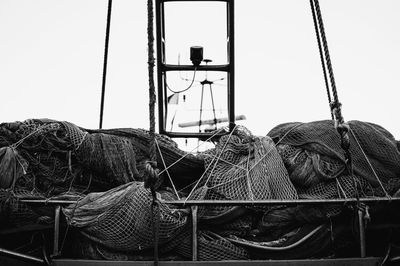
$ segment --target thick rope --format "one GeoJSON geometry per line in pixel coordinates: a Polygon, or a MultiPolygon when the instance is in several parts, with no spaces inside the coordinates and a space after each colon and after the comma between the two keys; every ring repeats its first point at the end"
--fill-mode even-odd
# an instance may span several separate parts
{"type": "Polygon", "coordinates": [[[331,113],[333,119],[335,123],[335,127],[340,135],[341,139],[341,147],[343,148],[346,162],[346,167],[349,173],[352,174],[351,158],[349,150],[350,143],[349,136],[349,128],[347,124],[345,124],[344,119],[341,113],[341,103],[339,102],[332,65],[329,53],[328,45],[326,37],[325,32],[322,16],[318,0],[310,0],[310,4],[314,21],[314,25],[316,30],[317,40],[321,58],[322,65],[324,72],[324,77],[326,82],[328,93],[328,100],[330,101],[331,113]],[[329,73],[331,89],[332,89],[333,100],[332,102],[330,98],[329,87],[326,80],[326,75],[325,62],[329,73]],[[322,40],[322,46],[320,45],[322,40]]]}
{"type": "Polygon", "coordinates": [[[154,67],[155,63],[154,52],[154,30],[153,26],[154,22],[153,0],[147,0],[148,22],[147,28],[148,44],[148,68],[149,90],[149,119],[150,123],[149,132],[150,136],[149,149],[149,154],[150,160],[146,163],[147,176],[147,180],[145,180],[145,186],[150,188],[153,200],[151,207],[151,211],[153,219],[152,225],[154,241],[154,265],[158,265],[158,237],[160,215],[159,204],[156,194],[155,187],[159,176],[157,167],[157,163],[155,127],[155,106],[156,100],[154,80],[154,67]]]}
{"type": "MultiPolygon", "coordinates": [[[[332,103],[330,91],[328,80],[327,73],[326,69],[325,58],[322,47],[320,33],[319,35],[320,30],[319,29],[314,6],[313,0],[310,0],[310,4],[313,18],[314,26],[316,34],[319,51],[321,63],[323,71],[325,85],[327,93],[329,106],[332,103]]],[[[334,120],[334,115],[331,109],[332,108],[330,108],[332,120],[334,120]]]]}
{"type": "Polygon", "coordinates": [[[154,20],[153,8],[153,4],[152,0],[148,0],[147,4],[148,6],[148,25],[147,29],[148,43],[148,69],[149,91],[149,117],[150,125],[149,129],[150,137],[150,150],[149,152],[151,161],[156,161],[156,157],[155,132],[155,106],[156,100],[154,80],[154,67],[155,63],[154,52],[153,18],[154,20]]]}
{"type": "Polygon", "coordinates": [[[107,65],[108,57],[109,43],[110,27],[111,21],[112,1],[113,0],[108,0],[107,19],[106,32],[105,41],[104,56],[103,63],[103,67],[102,86],[101,95],[100,110],[99,129],[102,129],[103,121],[104,102],[105,98],[106,79],[107,71],[107,65]]]}
{"type": "MultiPolygon", "coordinates": [[[[321,37],[323,48],[323,52],[320,43],[319,45],[320,55],[324,55],[324,59],[322,63],[324,69],[324,65],[325,61],[329,73],[330,83],[333,97],[333,101],[330,102],[331,114],[335,124],[335,127],[341,138],[341,146],[344,152],[345,163],[346,171],[353,179],[355,194],[357,200],[356,209],[357,213],[360,209],[364,214],[364,221],[369,219],[368,207],[361,203],[359,199],[358,187],[357,182],[353,174],[353,168],[351,154],[349,149],[350,147],[350,138],[349,133],[350,129],[349,125],[345,122],[341,112],[341,103],[339,102],[333,70],[328,47],[322,16],[318,0],[310,0],[311,7],[312,9],[315,27],[317,31],[317,41],[321,37]],[[314,19],[316,14],[317,21],[314,19]]],[[[329,90],[328,92],[328,97],[330,97],[329,90]]]]}
{"type": "Polygon", "coordinates": [[[324,55],[325,55],[326,65],[328,69],[331,86],[332,89],[333,99],[335,102],[339,102],[335,81],[334,75],[329,52],[328,45],[325,33],[324,25],[323,23],[322,16],[318,0],[310,0],[312,8],[314,7],[313,2],[315,2],[315,10],[318,22],[319,31],[322,42],[324,55]]]}

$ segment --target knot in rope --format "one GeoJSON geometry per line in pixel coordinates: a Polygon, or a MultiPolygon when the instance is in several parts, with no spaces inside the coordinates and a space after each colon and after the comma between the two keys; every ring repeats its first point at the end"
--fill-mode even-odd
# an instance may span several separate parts
{"type": "Polygon", "coordinates": [[[364,222],[369,222],[371,219],[369,211],[369,206],[364,203],[361,203],[356,207],[364,213],[364,217],[362,218],[366,221],[364,222]]]}
{"type": "Polygon", "coordinates": [[[159,169],[157,169],[157,162],[155,161],[146,161],[145,166],[146,175],[144,179],[144,184],[145,188],[150,188],[151,190],[155,190],[155,186],[157,182],[159,174],[159,169]]]}
{"type": "Polygon", "coordinates": [[[330,102],[331,113],[333,117],[335,123],[335,127],[336,129],[339,125],[344,123],[344,119],[342,115],[341,108],[342,104],[338,101],[334,101],[330,102]]]}
{"type": "Polygon", "coordinates": [[[344,151],[348,151],[350,147],[350,139],[349,134],[350,128],[348,124],[346,123],[342,123],[337,126],[337,130],[341,137],[341,146],[344,151]]]}

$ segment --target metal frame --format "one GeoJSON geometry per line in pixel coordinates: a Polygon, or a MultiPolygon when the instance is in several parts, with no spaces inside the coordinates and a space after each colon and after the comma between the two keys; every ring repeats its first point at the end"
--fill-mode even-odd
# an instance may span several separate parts
{"type": "MultiPolygon", "coordinates": [[[[172,204],[180,206],[187,206],[191,208],[192,224],[192,261],[196,263],[198,252],[197,238],[198,230],[198,219],[197,214],[198,206],[252,206],[273,205],[271,206],[284,205],[290,206],[299,205],[318,205],[322,204],[335,205],[347,205],[356,206],[361,203],[363,204],[392,203],[400,203],[400,197],[396,198],[354,198],[340,199],[310,200],[303,199],[295,200],[256,200],[252,201],[244,200],[196,200],[162,201],[167,204],[172,204]]],[[[34,199],[25,199],[21,198],[20,201],[29,204],[50,204],[55,206],[54,239],[53,253],[51,257],[56,257],[60,255],[58,248],[59,246],[59,233],[60,213],[61,205],[77,204],[75,200],[56,200],[34,199]]],[[[360,258],[367,258],[366,254],[365,221],[364,222],[365,210],[359,209],[358,210],[359,241],[360,245],[360,258]]],[[[328,261],[326,265],[338,265],[336,264],[328,261]]],[[[272,260],[271,262],[276,262],[276,260],[272,260]]],[[[292,260],[288,260],[285,262],[289,262],[292,260]]],[[[67,260],[70,262],[74,260],[67,260]]]]}
{"type": "Polygon", "coordinates": [[[195,67],[191,65],[176,65],[166,64],[165,59],[165,30],[164,7],[164,2],[196,2],[200,1],[215,2],[226,2],[227,8],[227,53],[228,63],[223,65],[200,65],[196,71],[221,71],[227,73],[227,89],[228,111],[229,131],[232,131],[235,125],[235,111],[234,88],[235,81],[234,80],[234,7],[234,0],[156,0],[156,32],[157,56],[158,110],[159,133],[173,137],[189,137],[198,138],[211,137],[213,133],[189,133],[167,131],[165,123],[165,114],[167,109],[166,88],[166,73],[169,71],[194,71],[195,67]]]}

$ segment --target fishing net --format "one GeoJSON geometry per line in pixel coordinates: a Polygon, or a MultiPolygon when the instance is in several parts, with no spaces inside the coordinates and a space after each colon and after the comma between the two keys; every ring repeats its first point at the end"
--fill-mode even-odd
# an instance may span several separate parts
{"type": "MultiPolygon", "coordinates": [[[[87,130],[68,122],[45,119],[30,119],[22,122],[4,123],[0,124],[0,188],[7,189],[17,198],[31,198],[49,199],[64,194],[85,194],[96,191],[104,191],[134,180],[142,180],[146,173],[144,166],[149,157],[149,131],[139,129],[87,130]]],[[[177,177],[178,185],[181,178],[184,183],[196,179],[196,173],[201,172],[203,168],[203,160],[178,149],[176,143],[167,137],[157,135],[158,144],[169,172],[177,177]],[[170,167],[174,163],[181,158],[180,163],[170,167]],[[193,170],[193,176],[188,175],[193,170]]],[[[26,223],[34,220],[29,218],[32,211],[25,208],[20,208],[15,201],[8,201],[16,205],[8,209],[21,218],[27,216],[26,223]]],[[[158,152],[158,164],[160,168],[164,165],[158,152]]],[[[6,200],[3,196],[2,202],[6,200]]]]}
{"type": "MultiPolygon", "coordinates": [[[[163,245],[167,243],[177,236],[184,228],[187,222],[187,210],[174,209],[161,202],[158,205],[157,209],[153,214],[151,209],[152,199],[150,191],[144,188],[143,183],[139,182],[131,182],[108,191],[88,194],[84,199],[63,209],[65,215],[69,224],[75,227],[81,228],[82,233],[92,240],[109,248],[121,251],[139,251],[149,249],[153,247],[153,222],[157,221],[159,244],[163,245]]],[[[175,197],[169,192],[165,192],[157,195],[162,199],[163,197],[168,199],[175,197]]]]}
{"type": "Polygon", "coordinates": [[[12,191],[3,189],[0,189],[0,228],[7,228],[12,226],[17,227],[23,226],[37,220],[40,216],[25,204],[20,202],[12,191]]]}
{"type": "MultiPolygon", "coordinates": [[[[277,144],[277,149],[282,158],[300,198],[305,199],[324,199],[370,197],[383,197],[394,194],[400,187],[400,154],[396,146],[396,142],[393,136],[383,128],[375,124],[356,121],[350,121],[350,150],[354,174],[350,175],[346,170],[343,150],[340,145],[340,137],[330,120],[305,123],[289,123],[280,125],[271,130],[268,134],[277,144]]],[[[266,211],[259,227],[266,231],[274,229],[278,232],[276,228],[284,229],[285,226],[292,226],[325,220],[338,215],[342,212],[343,206],[334,205],[326,206],[320,205],[308,209],[304,207],[286,208],[278,208],[266,211]]]]}
{"type": "MultiPolygon", "coordinates": [[[[354,178],[343,173],[345,164],[344,156],[339,135],[336,131],[332,121],[325,120],[306,123],[289,123],[280,125],[271,130],[268,135],[278,143],[278,149],[291,175],[291,180],[302,187],[306,187],[308,192],[315,196],[327,194],[330,196],[337,195],[342,198],[344,192],[347,197],[353,195],[351,191],[354,190],[354,178]],[[325,190],[319,186],[320,182],[336,190],[341,190],[336,193],[329,193],[317,190],[325,190]],[[334,179],[338,179],[338,183],[330,183],[334,179]],[[342,173],[342,178],[336,178],[342,173]]],[[[387,130],[375,124],[357,121],[349,121],[350,150],[356,183],[362,185],[360,190],[367,190],[369,186],[377,196],[381,196],[378,191],[385,189],[385,185],[389,184],[394,179],[398,179],[400,175],[400,156],[395,139],[387,130]]]]}
{"type": "MultiPolygon", "coordinates": [[[[157,167],[164,172],[165,168],[174,179],[173,181],[177,187],[182,187],[198,179],[204,170],[204,159],[198,156],[182,151],[172,139],[164,135],[156,134],[157,156],[157,167]]],[[[120,129],[85,130],[91,135],[100,134],[104,137],[109,136],[127,141],[127,145],[134,151],[136,158],[136,163],[137,169],[141,178],[146,174],[145,168],[145,164],[150,158],[149,150],[150,140],[150,136],[149,131],[143,129],[119,128],[120,129]]],[[[93,145],[88,138],[89,147],[93,145]]],[[[96,146],[93,149],[100,147],[96,146]]]]}
{"type": "MultiPolygon", "coordinates": [[[[23,122],[6,123],[0,124],[0,147],[14,150],[16,154],[16,164],[20,169],[13,177],[12,187],[7,187],[15,190],[28,191],[33,194],[47,198],[77,188],[78,191],[80,187],[88,184],[88,182],[82,174],[82,167],[76,159],[73,152],[73,144],[64,126],[60,123],[56,121],[45,119],[31,119],[23,122]]],[[[2,158],[2,167],[6,162],[11,163],[11,159],[2,158]]]]}
{"type": "MultiPolygon", "coordinates": [[[[96,242],[95,242],[80,234],[76,234],[72,240],[73,245],[71,255],[82,259],[97,260],[129,261],[152,261],[154,256],[153,252],[131,252],[124,252],[109,248],[96,242]]],[[[186,259],[182,257],[173,253],[165,253],[160,250],[159,259],[161,261],[181,261],[186,259]]]]}
{"type": "MultiPolygon", "coordinates": [[[[281,158],[278,153],[272,140],[268,137],[254,137],[248,130],[243,127],[239,127],[229,135],[222,136],[215,148],[207,151],[201,154],[205,162],[205,171],[202,176],[194,187],[192,192],[187,198],[197,200],[203,199],[210,200],[250,200],[285,199],[297,199],[297,193],[293,185],[289,179],[289,176],[281,158]]],[[[216,215],[229,209],[229,207],[211,207],[206,209],[202,208],[198,211],[204,215],[211,215],[210,211],[216,215]]]]}
{"type": "MultiPolygon", "coordinates": [[[[206,230],[200,230],[198,233],[198,239],[197,237],[198,245],[198,260],[203,261],[209,261],[232,260],[245,260],[249,259],[249,255],[245,249],[234,244],[227,239],[213,232],[206,230]]],[[[175,252],[187,259],[192,259],[192,244],[191,246],[192,239],[190,234],[186,234],[185,238],[182,240],[180,245],[176,247],[175,252]]]]}
{"type": "MultiPolygon", "coordinates": [[[[141,182],[147,174],[146,165],[150,158],[149,151],[150,136],[148,131],[140,129],[125,129],[92,130],[79,127],[71,123],[44,119],[32,119],[21,122],[0,124],[0,184],[3,188],[0,192],[0,224],[37,220],[44,214],[18,201],[18,197],[47,199],[61,197],[80,199],[77,203],[63,209],[68,223],[77,228],[93,245],[88,247],[94,258],[139,258],[153,248],[153,223],[158,224],[160,253],[175,252],[188,260],[192,256],[190,227],[187,209],[163,202],[167,200],[176,200],[178,194],[188,200],[242,200],[246,201],[276,199],[325,199],[391,195],[400,188],[400,158],[398,144],[388,132],[377,125],[355,121],[350,122],[350,151],[353,159],[354,175],[347,173],[339,137],[331,121],[320,121],[309,123],[290,123],[277,126],[266,137],[256,137],[243,127],[236,127],[234,131],[219,138],[214,148],[195,155],[181,151],[170,138],[156,134],[157,164],[163,176],[168,172],[179,192],[171,190],[169,182],[164,183],[157,195],[160,200],[153,213],[151,192],[141,182]]],[[[218,207],[199,207],[199,260],[248,259],[249,253],[246,247],[228,239],[234,236],[247,240],[254,234],[267,238],[279,238],[297,226],[323,222],[341,213],[342,207],[335,206],[291,207],[251,206],[243,207],[222,206],[218,207]]],[[[315,241],[325,242],[327,237],[316,237],[315,241]]]]}

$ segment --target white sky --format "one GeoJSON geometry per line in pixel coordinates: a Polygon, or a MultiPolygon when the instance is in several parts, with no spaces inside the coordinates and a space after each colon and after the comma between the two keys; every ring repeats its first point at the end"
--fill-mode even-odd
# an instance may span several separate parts
{"type": "MultiPolygon", "coordinates": [[[[98,128],[107,0],[0,0],[0,122],[5,122],[44,117],[68,121],[87,128],[98,128]]],[[[277,124],[294,121],[310,121],[330,118],[328,104],[309,4],[309,0],[235,0],[236,66],[236,113],[246,115],[248,119],[244,123],[254,134],[263,135],[277,124]]],[[[373,122],[382,125],[400,139],[399,107],[400,75],[400,0],[320,0],[337,86],[345,120],[360,120],[373,122]]],[[[114,0],[111,28],[108,76],[103,128],[126,127],[148,128],[148,90],[147,67],[146,0],[114,0]]],[[[172,47],[171,60],[176,60],[178,52],[187,57],[190,45],[184,42],[184,38],[194,38],[196,32],[189,22],[202,26],[211,32],[209,38],[210,42],[219,38],[217,26],[210,21],[214,16],[210,9],[188,14],[186,9],[174,8],[171,24],[181,27],[169,33],[177,38],[182,35],[181,47],[172,47]]],[[[206,44],[204,52],[218,62],[220,54],[217,45],[206,44]]]]}

